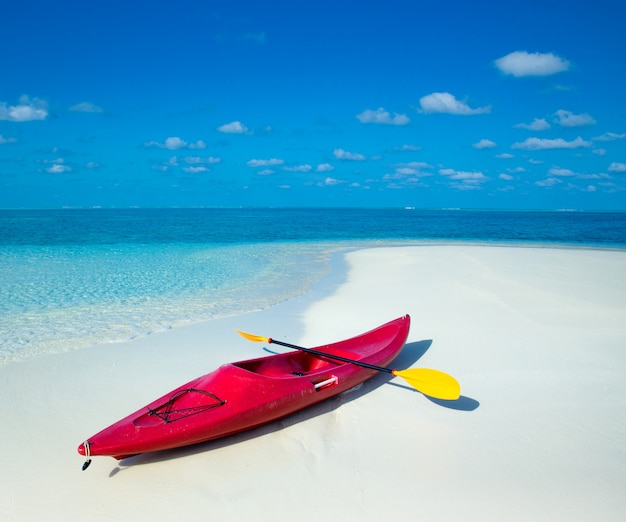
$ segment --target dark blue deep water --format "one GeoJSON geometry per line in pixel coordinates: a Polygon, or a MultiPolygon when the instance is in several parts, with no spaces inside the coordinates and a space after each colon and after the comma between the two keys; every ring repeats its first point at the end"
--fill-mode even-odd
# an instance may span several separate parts
{"type": "Polygon", "coordinates": [[[527,242],[626,248],[626,213],[574,212],[439,210],[377,209],[212,209],[47,210],[0,211],[0,245],[75,245],[181,243],[213,244],[262,243],[286,241],[406,240],[527,242]]]}

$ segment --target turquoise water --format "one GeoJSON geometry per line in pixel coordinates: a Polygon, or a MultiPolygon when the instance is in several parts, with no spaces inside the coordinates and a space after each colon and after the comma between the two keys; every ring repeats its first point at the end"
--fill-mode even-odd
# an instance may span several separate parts
{"type": "Polygon", "coordinates": [[[626,248],[626,213],[452,211],[332,209],[133,209],[129,210],[80,210],[0,211],[0,365],[56,352],[78,349],[98,343],[122,341],[186,323],[261,309],[304,293],[327,272],[330,253],[357,247],[388,244],[422,244],[438,241],[516,242],[563,246],[626,248]]]}

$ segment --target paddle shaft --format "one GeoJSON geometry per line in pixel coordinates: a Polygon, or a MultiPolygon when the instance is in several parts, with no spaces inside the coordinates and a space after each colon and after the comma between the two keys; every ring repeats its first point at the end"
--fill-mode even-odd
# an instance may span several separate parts
{"type": "Polygon", "coordinates": [[[284,342],[275,340],[270,338],[269,343],[277,344],[286,347],[299,350],[316,355],[333,359],[370,369],[391,374],[393,374],[394,370],[351,359],[344,357],[308,348],[301,347],[284,342]]]}
{"type": "Polygon", "coordinates": [[[460,396],[460,385],[453,377],[437,370],[422,368],[409,369],[400,371],[378,366],[341,356],[313,349],[303,347],[261,336],[237,330],[240,335],[250,341],[271,343],[313,354],[320,357],[332,359],[362,367],[376,371],[388,373],[394,376],[398,376],[402,378],[409,384],[418,391],[426,395],[443,400],[457,400],[460,396]]]}

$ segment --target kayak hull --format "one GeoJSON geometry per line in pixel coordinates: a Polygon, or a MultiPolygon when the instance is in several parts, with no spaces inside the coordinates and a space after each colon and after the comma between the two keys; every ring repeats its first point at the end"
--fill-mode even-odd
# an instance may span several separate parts
{"type": "MultiPolygon", "coordinates": [[[[165,450],[200,443],[234,434],[263,425],[346,391],[372,377],[377,371],[326,357],[297,351],[226,364],[175,389],[89,438],[78,447],[78,453],[87,456],[110,456],[120,459],[137,454],[165,450]]],[[[314,348],[318,351],[378,366],[386,366],[392,362],[403,348],[409,332],[410,320],[408,315],[389,322],[366,333],[347,340],[314,348]]]]}

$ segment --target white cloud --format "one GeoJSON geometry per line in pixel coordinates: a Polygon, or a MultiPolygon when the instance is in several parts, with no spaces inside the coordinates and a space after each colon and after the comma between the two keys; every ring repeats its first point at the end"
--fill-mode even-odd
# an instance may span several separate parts
{"type": "Polygon", "coordinates": [[[387,180],[395,180],[409,178],[418,178],[432,176],[432,172],[425,171],[422,169],[431,169],[432,166],[424,162],[411,162],[407,163],[403,163],[395,165],[394,173],[385,174],[384,179],[387,180]]]}
{"type": "Polygon", "coordinates": [[[549,123],[544,119],[540,119],[536,118],[529,124],[521,123],[514,125],[514,128],[520,128],[535,131],[547,130],[551,127],[549,123]]]}
{"type": "Polygon", "coordinates": [[[596,174],[594,173],[590,174],[580,173],[576,173],[576,177],[580,179],[596,179],[594,180],[603,179],[611,179],[611,176],[607,174],[603,173],[596,174]]]}
{"type": "Polygon", "coordinates": [[[52,165],[46,169],[46,172],[53,174],[59,174],[72,171],[70,170],[72,169],[68,166],[63,164],[63,160],[59,159],[52,165]]]}
{"type": "Polygon", "coordinates": [[[546,76],[569,70],[570,62],[552,53],[529,53],[525,51],[517,51],[509,54],[498,59],[494,62],[501,72],[517,77],[530,76],[546,76]]]}
{"type": "Polygon", "coordinates": [[[484,174],[480,172],[458,171],[454,169],[448,169],[440,169],[439,173],[451,179],[465,181],[480,182],[488,180],[484,174]]]}
{"type": "Polygon", "coordinates": [[[17,142],[17,139],[12,137],[6,138],[2,135],[0,133],[0,144],[4,144],[13,143],[17,142]]]}
{"type": "Polygon", "coordinates": [[[486,182],[489,179],[481,172],[471,171],[459,171],[447,168],[448,169],[440,169],[439,173],[451,180],[455,181],[454,187],[460,190],[467,190],[478,189],[482,183],[486,182]]]}
{"type": "Polygon", "coordinates": [[[187,142],[178,137],[167,137],[162,147],[171,150],[175,150],[184,148],[187,146],[187,142]]]}
{"type": "Polygon", "coordinates": [[[415,186],[421,183],[421,178],[425,177],[432,176],[432,173],[423,171],[409,167],[397,167],[393,173],[388,173],[383,176],[383,181],[398,182],[400,183],[392,186],[399,189],[402,186],[410,185],[415,186]]]}
{"type": "Polygon", "coordinates": [[[275,158],[264,160],[266,159],[255,159],[249,160],[246,164],[247,166],[255,168],[256,167],[262,167],[275,166],[284,164],[284,160],[275,158]]]}
{"type": "Polygon", "coordinates": [[[474,109],[470,107],[465,103],[458,100],[451,94],[447,92],[436,92],[420,98],[420,104],[422,112],[429,113],[444,113],[460,115],[472,115],[488,113],[492,110],[490,106],[474,109]]]}
{"type": "Polygon", "coordinates": [[[205,158],[197,156],[184,157],[184,161],[188,164],[216,164],[221,162],[221,158],[209,156],[210,157],[205,158]]]}
{"type": "Polygon", "coordinates": [[[498,145],[497,144],[491,140],[487,139],[482,139],[478,142],[473,144],[472,146],[477,149],[487,149],[494,148],[498,145]]]}
{"type": "Polygon", "coordinates": [[[535,184],[538,186],[543,187],[549,187],[562,183],[562,180],[557,178],[548,178],[546,179],[541,181],[537,181],[535,184]]]}
{"type": "Polygon", "coordinates": [[[102,108],[90,102],[82,102],[75,105],[71,106],[69,110],[75,112],[96,113],[100,113],[104,112],[102,108]]]}
{"type": "Polygon", "coordinates": [[[190,166],[188,167],[183,167],[182,170],[187,173],[197,174],[207,172],[211,169],[209,169],[205,166],[190,166]]]}
{"type": "Polygon", "coordinates": [[[399,167],[395,169],[395,173],[399,176],[413,176],[417,175],[420,171],[417,169],[411,167],[405,166],[407,167],[399,167]]]}
{"type": "Polygon", "coordinates": [[[20,122],[39,120],[43,120],[48,116],[47,103],[36,98],[31,100],[28,96],[24,95],[19,98],[18,105],[8,106],[5,102],[0,103],[0,120],[20,122]]]}
{"type": "Polygon", "coordinates": [[[400,147],[396,147],[392,150],[397,151],[405,152],[408,151],[417,151],[421,150],[421,147],[415,145],[409,144],[405,144],[400,147]]]}
{"type": "Polygon", "coordinates": [[[403,165],[412,168],[419,169],[423,169],[426,168],[431,170],[432,166],[425,162],[412,161],[414,162],[410,162],[402,164],[403,165]]]}
{"type": "Polygon", "coordinates": [[[614,141],[614,140],[626,138],[626,133],[619,134],[612,132],[608,132],[600,136],[593,138],[591,138],[595,141],[614,141]]]}
{"type": "Polygon", "coordinates": [[[334,167],[328,163],[323,163],[325,164],[318,164],[318,165],[315,170],[317,171],[315,172],[329,172],[334,170],[334,167]]]}
{"type": "Polygon", "coordinates": [[[596,122],[590,115],[586,114],[580,114],[576,115],[569,111],[563,110],[559,110],[554,114],[556,123],[562,126],[567,127],[575,127],[579,126],[592,125],[596,123],[596,122]]]}
{"type": "Polygon", "coordinates": [[[607,153],[606,149],[600,148],[596,148],[598,149],[593,149],[591,152],[596,155],[601,156],[607,155],[605,154],[607,153]]]}
{"type": "Polygon", "coordinates": [[[608,169],[610,172],[614,172],[621,173],[626,172],[626,163],[616,162],[612,162],[608,169]]]}
{"type": "Polygon", "coordinates": [[[496,158],[501,159],[511,159],[515,157],[513,154],[507,153],[504,153],[496,155],[496,158]]]}
{"type": "Polygon", "coordinates": [[[336,158],[340,160],[363,161],[367,158],[365,156],[359,153],[355,153],[346,151],[342,149],[336,149],[332,152],[336,158]]]}
{"type": "Polygon", "coordinates": [[[343,182],[334,178],[328,177],[322,182],[318,183],[318,186],[333,186],[343,182]]]}
{"type": "Polygon", "coordinates": [[[283,167],[283,171],[284,170],[291,172],[308,172],[312,170],[312,166],[308,164],[302,164],[304,165],[300,165],[292,167],[283,167]]]}
{"type": "Polygon", "coordinates": [[[591,142],[585,141],[580,136],[572,141],[567,141],[561,138],[553,139],[528,138],[524,142],[518,143],[514,143],[511,147],[515,149],[532,150],[565,149],[587,148],[592,146],[591,142]]]}
{"type": "Polygon", "coordinates": [[[144,143],[144,147],[153,147],[164,148],[169,150],[188,149],[202,149],[206,148],[206,145],[201,139],[194,143],[189,143],[179,137],[167,137],[164,143],[153,141],[148,142],[144,143]]]}
{"type": "Polygon", "coordinates": [[[393,118],[388,111],[381,107],[375,111],[368,109],[357,115],[356,118],[362,123],[388,124],[391,125],[405,125],[410,123],[410,118],[404,114],[394,113],[393,118]]]}
{"type": "Polygon", "coordinates": [[[499,178],[506,181],[510,181],[514,179],[514,177],[508,174],[502,173],[499,176],[499,178]]]}
{"type": "Polygon", "coordinates": [[[252,134],[246,126],[239,121],[235,121],[220,126],[216,129],[220,132],[230,134],[252,134]]]}
{"type": "Polygon", "coordinates": [[[547,172],[551,176],[556,176],[565,177],[576,176],[577,174],[569,169],[562,168],[558,167],[553,167],[547,172]]]}

